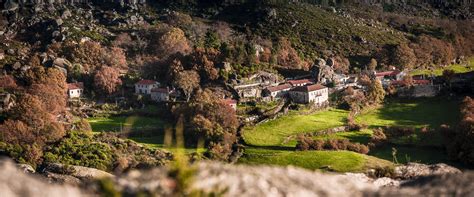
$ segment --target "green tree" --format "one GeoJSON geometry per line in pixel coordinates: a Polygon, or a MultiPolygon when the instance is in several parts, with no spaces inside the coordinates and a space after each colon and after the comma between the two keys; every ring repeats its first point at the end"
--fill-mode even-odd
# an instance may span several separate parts
{"type": "Polygon", "coordinates": [[[205,36],[204,39],[204,47],[207,48],[219,49],[221,45],[221,42],[218,35],[215,31],[208,31],[205,36]]]}
{"type": "Polygon", "coordinates": [[[368,84],[367,89],[366,97],[368,102],[370,102],[367,104],[381,104],[383,101],[385,97],[385,92],[383,87],[380,81],[376,79],[371,80],[371,83],[368,84]]]}
{"type": "Polygon", "coordinates": [[[372,58],[369,63],[368,66],[367,70],[368,69],[370,71],[375,71],[377,66],[377,61],[373,58],[372,58]]]}

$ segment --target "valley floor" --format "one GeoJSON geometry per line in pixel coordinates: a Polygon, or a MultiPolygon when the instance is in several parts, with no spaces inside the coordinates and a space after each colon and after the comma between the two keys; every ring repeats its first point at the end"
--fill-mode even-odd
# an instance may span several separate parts
{"type": "MultiPolygon", "coordinates": [[[[331,138],[348,139],[352,142],[367,144],[372,134],[373,129],[385,126],[408,126],[416,128],[416,134],[409,138],[403,138],[391,141],[390,145],[370,150],[368,155],[347,151],[295,151],[296,136],[301,133],[313,133],[327,129],[345,125],[347,121],[348,110],[330,109],[324,111],[308,114],[298,111],[292,111],[282,117],[262,123],[252,127],[243,128],[243,136],[245,143],[245,153],[238,163],[253,164],[292,165],[312,169],[323,169],[344,172],[358,172],[381,166],[391,166],[396,159],[399,163],[416,162],[429,164],[442,162],[452,164],[442,148],[442,138],[440,134],[435,132],[429,140],[419,137],[419,133],[422,127],[428,127],[436,130],[442,124],[454,125],[458,120],[460,98],[447,98],[443,97],[407,100],[389,99],[380,108],[367,110],[356,118],[356,122],[368,126],[360,131],[342,132],[329,135],[324,135],[313,137],[325,139],[331,138]],[[392,154],[394,147],[397,152],[395,159],[392,154]]],[[[186,153],[203,152],[203,148],[190,147],[184,148],[171,148],[164,142],[173,137],[166,134],[167,122],[158,118],[142,116],[94,118],[88,119],[95,132],[116,131],[142,131],[137,135],[131,135],[129,138],[146,146],[154,148],[164,148],[170,151],[184,150],[186,153]]]]}
{"type": "Polygon", "coordinates": [[[332,109],[307,115],[299,115],[295,112],[280,118],[266,122],[244,130],[244,139],[247,144],[247,148],[240,162],[250,164],[263,164],[292,165],[312,169],[329,168],[336,171],[363,171],[371,167],[392,165],[396,160],[400,163],[417,162],[430,164],[435,163],[451,163],[442,147],[442,137],[436,130],[442,124],[454,125],[458,120],[459,98],[426,98],[424,99],[402,100],[388,99],[384,105],[377,109],[370,109],[357,116],[356,121],[361,124],[367,125],[367,129],[359,131],[344,132],[328,135],[318,136],[314,138],[344,138],[354,142],[367,144],[374,128],[386,126],[408,126],[416,128],[415,135],[409,138],[403,138],[391,141],[389,145],[371,150],[368,155],[364,155],[352,152],[342,151],[295,151],[296,139],[288,140],[290,136],[294,136],[300,133],[311,133],[345,124],[348,111],[332,109]],[[420,137],[420,131],[422,127],[427,127],[435,130],[429,140],[420,137]],[[392,154],[395,148],[397,152],[394,158],[392,154]]]}

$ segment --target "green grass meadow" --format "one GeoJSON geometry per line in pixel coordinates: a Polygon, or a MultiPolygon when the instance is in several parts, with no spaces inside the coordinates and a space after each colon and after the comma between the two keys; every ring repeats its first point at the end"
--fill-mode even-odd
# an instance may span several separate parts
{"type": "Polygon", "coordinates": [[[312,170],[324,168],[328,168],[335,171],[342,172],[362,172],[369,168],[380,166],[388,166],[392,165],[391,162],[373,157],[348,151],[303,151],[281,150],[274,150],[262,148],[247,148],[245,154],[238,162],[253,165],[258,165],[262,164],[273,165],[287,166],[289,165],[301,167],[312,170]]]}
{"type": "MultiPolygon", "coordinates": [[[[91,126],[94,133],[107,132],[144,132],[137,136],[132,136],[128,138],[144,146],[151,148],[156,148],[165,149],[169,151],[174,152],[184,150],[185,153],[190,153],[197,152],[201,153],[205,151],[205,148],[189,147],[184,147],[180,148],[172,147],[165,147],[165,138],[167,137],[165,133],[165,128],[171,127],[169,123],[163,120],[158,117],[134,115],[128,116],[119,116],[103,117],[91,118],[87,119],[91,126]]],[[[150,110],[156,110],[154,107],[150,110]]],[[[174,141],[176,139],[171,139],[174,141]]]]}
{"type": "Polygon", "coordinates": [[[410,73],[412,76],[419,75],[429,75],[433,74],[436,76],[440,76],[442,75],[444,70],[452,70],[456,73],[464,73],[474,71],[474,58],[471,58],[467,61],[469,62],[465,65],[453,64],[448,66],[444,68],[439,68],[432,71],[424,69],[421,69],[415,70],[410,73]]]}
{"type": "MultiPolygon", "coordinates": [[[[369,156],[346,151],[293,151],[296,144],[296,139],[287,140],[289,136],[294,136],[300,133],[314,132],[343,125],[347,122],[347,111],[335,109],[326,110],[308,115],[301,115],[294,113],[245,129],[243,134],[247,147],[244,155],[239,162],[250,164],[294,165],[310,169],[317,169],[330,165],[332,170],[344,172],[349,171],[362,171],[370,167],[379,166],[393,165],[392,147],[397,150],[396,158],[399,163],[413,162],[430,163],[448,162],[446,152],[429,146],[441,146],[442,138],[440,134],[435,133],[434,137],[428,140],[408,139],[401,138],[397,141],[392,141],[393,145],[378,148],[370,151],[369,156]]],[[[408,126],[418,128],[426,127],[437,129],[442,124],[454,125],[459,119],[459,98],[446,98],[425,98],[405,100],[387,99],[385,104],[379,108],[365,111],[356,117],[356,122],[367,125],[367,129],[359,131],[339,133],[313,137],[319,139],[348,139],[353,142],[367,144],[374,128],[386,126],[408,126]]]]}
{"type": "Polygon", "coordinates": [[[247,144],[258,146],[289,146],[283,144],[286,137],[292,136],[301,133],[315,132],[321,130],[343,125],[346,121],[348,112],[344,110],[332,109],[308,115],[302,115],[294,113],[257,125],[257,126],[244,129],[244,139],[247,144]]]}
{"type": "Polygon", "coordinates": [[[164,128],[165,122],[157,118],[153,117],[135,116],[118,116],[116,117],[105,117],[89,118],[88,120],[94,132],[104,132],[113,131],[118,132],[122,130],[133,129],[131,130],[138,129],[145,129],[160,128],[164,128]]]}

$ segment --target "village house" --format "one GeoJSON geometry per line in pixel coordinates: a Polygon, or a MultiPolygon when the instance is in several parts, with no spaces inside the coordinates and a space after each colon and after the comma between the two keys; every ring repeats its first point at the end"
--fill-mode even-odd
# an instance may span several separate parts
{"type": "Polygon", "coordinates": [[[151,94],[150,92],[151,98],[152,100],[158,102],[166,102],[170,100],[170,95],[172,91],[168,88],[155,88],[151,89],[151,94]]]}
{"type": "Polygon", "coordinates": [[[135,93],[138,94],[151,94],[151,90],[154,88],[158,88],[159,84],[159,83],[153,80],[141,80],[135,84],[135,93]]]}
{"type": "Polygon", "coordinates": [[[403,71],[394,70],[392,71],[387,71],[379,72],[375,72],[375,77],[381,82],[384,87],[389,86],[391,83],[391,81],[398,81],[403,80],[403,79],[407,74],[403,71]]]}
{"type": "Polygon", "coordinates": [[[280,80],[278,75],[262,71],[249,77],[238,80],[237,79],[233,88],[236,92],[238,97],[239,97],[240,101],[247,101],[251,100],[260,99],[262,96],[262,91],[265,87],[278,85],[280,80]]]}
{"type": "Polygon", "coordinates": [[[328,102],[328,98],[329,90],[328,88],[322,85],[318,84],[314,84],[314,85],[303,86],[297,87],[293,89],[289,92],[290,96],[290,97],[294,102],[304,104],[313,103],[318,106],[322,106],[328,102]]]}
{"type": "Polygon", "coordinates": [[[83,92],[84,86],[82,82],[78,82],[80,83],[69,83],[67,84],[68,88],[68,97],[71,98],[80,98],[82,96],[83,92]]]}
{"type": "Polygon", "coordinates": [[[304,86],[309,84],[313,84],[313,82],[311,80],[307,79],[302,79],[298,80],[288,80],[288,82],[291,86],[295,87],[300,86],[304,86]]]}
{"type": "Polygon", "coordinates": [[[351,77],[347,75],[341,74],[335,74],[333,78],[333,82],[336,84],[344,84],[348,83],[351,77]]]}
{"type": "Polygon", "coordinates": [[[264,97],[266,97],[273,101],[273,100],[277,100],[281,98],[283,98],[287,96],[288,92],[292,87],[290,84],[286,83],[281,85],[270,87],[265,88],[263,92],[264,97]]]}
{"type": "Polygon", "coordinates": [[[233,87],[237,93],[239,97],[243,100],[254,98],[258,98],[261,97],[262,92],[261,90],[262,88],[260,83],[256,83],[252,84],[238,85],[233,87]]]}
{"type": "Polygon", "coordinates": [[[231,107],[232,109],[237,110],[237,101],[233,99],[229,99],[231,98],[227,99],[224,99],[223,102],[227,105],[231,107]]]}

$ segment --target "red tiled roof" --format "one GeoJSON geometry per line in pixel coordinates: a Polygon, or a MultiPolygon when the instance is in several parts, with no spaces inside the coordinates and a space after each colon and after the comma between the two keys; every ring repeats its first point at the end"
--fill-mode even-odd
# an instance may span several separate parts
{"type": "Polygon", "coordinates": [[[284,84],[272,87],[268,87],[267,90],[271,92],[282,91],[280,90],[290,89],[292,86],[290,84],[286,83],[284,84]]]}
{"type": "Polygon", "coordinates": [[[138,82],[135,84],[142,85],[152,85],[158,83],[156,81],[152,80],[142,80],[138,82]]]}
{"type": "Polygon", "coordinates": [[[292,91],[305,92],[312,92],[318,90],[328,88],[324,86],[319,84],[313,84],[315,85],[302,86],[294,88],[292,91]]]}
{"type": "Polygon", "coordinates": [[[396,71],[391,71],[377,72],[376,75],[377,77],[388,76],[394,76],[400,73],[400,71],[394,70],[396,71]]]}
{"type": "Polygon", "coordinates": [[[229,105],[232,104],[237,104],[237,101],[233,99],[229,99],[231,98],[227,99],[224,99],[223,101],[224,103],[229,105]]]}
{"type": "Polygon", "coordinates": [[[152,91],[150,92],[168,93],[169,93],[169,89],[167,88],[154,88],[150,90],[152,91]]]}
{"type": "Polygon", "coordinates": [[[68,88],[68,90],[83,89],[84,85],[83,86],[83,82],[79,82],[77,83],[69,83],[67,84],[68,88]]]}
{"type": "Polygon", "coordinates": [[[297,85],[304,84],[312,83],[312,81],[308,79],[302,79],[298,80],[289,80],[288,83],[289,83],[293,86],[297,85]]]}

